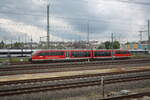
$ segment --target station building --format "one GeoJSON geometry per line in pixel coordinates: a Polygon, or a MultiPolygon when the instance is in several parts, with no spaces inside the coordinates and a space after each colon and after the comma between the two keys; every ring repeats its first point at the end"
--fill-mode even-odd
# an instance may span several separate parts
{"type": "Polygon", "coordinates": [[[129,50],[148,50],[148,42],[146,41],[140,41],[142,42],[137,43],[139,42],[127,43],[126,44],[126,48],[129,50]]]}

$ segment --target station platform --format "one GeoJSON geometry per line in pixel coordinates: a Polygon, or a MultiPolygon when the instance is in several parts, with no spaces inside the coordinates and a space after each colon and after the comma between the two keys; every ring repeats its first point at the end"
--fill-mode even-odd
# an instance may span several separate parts
{"type": "Polygon", "coordinates": [[[150,71],[150,66],[144,66],[146,67],[142,66],[144,67],[134,67],[122,68],[118,68],[104,69],[90,70],[74,71],[58,72],[48,73],[44,73],[28,74],[24,74],[14,75],[4,76],[0,76],[0,82],[14,81],[25,80],[35,79],[50,78],[63,77],[72,76],[83,75],[100,74],[119,73],[131,72],[138,71],[150,71]]]}

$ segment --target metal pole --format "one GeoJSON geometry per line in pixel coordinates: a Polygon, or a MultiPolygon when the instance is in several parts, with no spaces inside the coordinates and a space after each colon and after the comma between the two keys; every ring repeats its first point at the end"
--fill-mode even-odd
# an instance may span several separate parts
{"type": "Polygon", "coordinates": [[[101,79],[101,83],[102,95],[103,99],[105,97],[104,88],[104,76],[102,76],[101,79]]]}
{"type": "Polygon", "coordinates": [[[11,43],[9,46],[9,42],[7,47],[8,51],[8,64],[12,63],[11,62],[11,58],[10,49],[11,43]]]}
{"type": "Polygon", "coordinates": [[[40,44],[41,42],[41,36],[40,38],[40,44]]]}
{"type": "Polygon", "coordinates": [[[142,41],[142,32],[145,32],[143,31],[138,31],[140,32],[139,37],[140,35],[140,44],[142,41]]]}
{"type": "Polygon", "coordinates": [[[112,42],[112,51],[113,49],[113,40],[114,42],[113,37],[114,37],[113,34],[113,32],[111,36],[112,42]]]}
{"type": "Polygon", "coordinates": [[[149,19],[148,22],[148,50],[150,54],[150,36],[149,23],[149,19]]]}
{"type": "Polygon", "coordinates": [[[90,48],[90,44],[89,35],[89,19],[87,22],[87,38],[88,48],[90,48]]]}
{"type": "Polygon", "coordinates": [[[32,38],[32,34],[31,37],[31,56],[32,54],[32,40],[33,42],[32,38]]]}
{"type": "Polygon", "coordinates": [[[111,46],[112,52],[112,59],[113,61],[114,53],[113,51],[114,47],[113,49],[114,43],[113,44],[114,40],[113,37],[114,39],[113,32],[111,36],[112,42],[112,48],[111,46]]]}
{"type": "Polygon", "coordinates": [[[12,41],[11,39],[11,48],[10,46],[11,50],[13,46],[12,41]]]}
{"type": "MultiPolygon", "coordinates": [[[[87,36],[88,48],[91,49],[90,41],[89,34],[89,21],[88,19],[87,26],[87,36]]],[[[89,57],[88,62],[90,62],[90,58],[89,57]]]]}
{"type": "Polygon", "coordinates": [[[49,49],[49,9],[50,5],[48,3],[47,8],[47,49],[49,49]]]}

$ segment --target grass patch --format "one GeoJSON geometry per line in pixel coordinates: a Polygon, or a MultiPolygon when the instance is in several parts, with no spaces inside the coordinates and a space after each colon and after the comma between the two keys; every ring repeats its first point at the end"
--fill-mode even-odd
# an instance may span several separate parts
{"type": "Polygon", "coordinates": [[[0,58],[0,63],[8,61],[8,58],[0,58]]]}
{"type": "Polygon", "coordinates": [[[0,63],[5,62],[15,63],[22,62],[28,62],[28,57],[20,58],[22,57],[15,57],[11,58],[0,58],[0,63]]]}
{"type": "Polygon", "coordinates": [[[150,58],[150,54],[133,54],[132,58],[150,58]]]}

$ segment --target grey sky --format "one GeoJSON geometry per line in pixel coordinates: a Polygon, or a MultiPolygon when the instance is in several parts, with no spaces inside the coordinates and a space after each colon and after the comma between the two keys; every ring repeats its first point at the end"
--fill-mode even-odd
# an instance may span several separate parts
{"type": "MultiPolygon", "coordinates": [[[[148,0],[92,0],[49,0],[50,6],[50,37],[51,41],[74,40],[86,40],[88,31],[87,28],[89,23],[90,40],[96,40],[101,41],[110,40],[110,36],[112,32],[115,33],[116,39],[122,42],[129,41],[136,41],[140,40],[138,31],[143,30],[147,30],[147,21],[150,16],[148,12],[150,8],[150,1],[148,0]],[[128,2],[119,2],[121,1],[130,1],[128,2]]],[[[20,37],[23,42],[26,35],[28,39],[32,36],[34,41],[39,41],[41,36],[46,36],[46,10],[47,0],[1,0],[0,3],[0,41],[5,39],[8,41],[12,40],[15,41],[20,37]]],[[[143,40],[146,40],[146,32],[143,35],[143,40]]]]}

